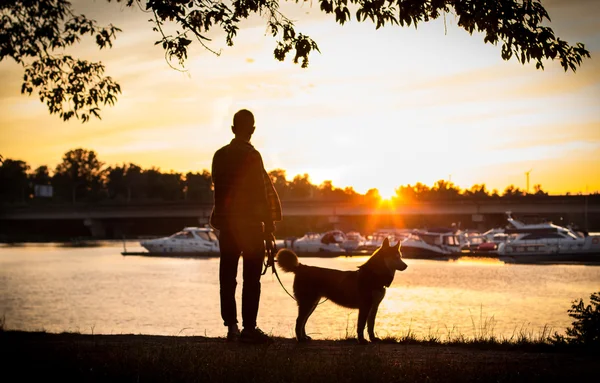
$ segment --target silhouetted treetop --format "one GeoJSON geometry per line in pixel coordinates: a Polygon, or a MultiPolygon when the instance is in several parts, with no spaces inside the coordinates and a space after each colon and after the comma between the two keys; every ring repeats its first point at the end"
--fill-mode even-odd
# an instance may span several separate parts
{"type": "MultiPolygon", "coordinates": [[[[451,15],[456,16],[458,25],[471,34],[475,31],[485,34],[484,43],[502,43],[502,58],[508,60],[514,55],[520,63],[534,61],[538,69],[543,67],[543,59],[558,59],[563,67],[575,71],[583,57],[589,57],[589,53],[580,42],[573,46],[555,36],[552,29],[543,25],[544,20],[550,21],[550,17],[540,1],[526,0],[374,0],[319,0],[320,10],[327,14],[334,14],[336,22],[342,25],[351,20],[351,9],[357,22],[372,21],[377,29],[390,25],[409,26],[451,15]]],[[[266,17],[267,31],[277,39],[274,57],[282,62],[289,52],[293,52],[295,63],[301,62],[302,67],[307,67],[309,54],[318,48],[315,42],[306,35],[296,31],[294,23],[279,10],[280,0],[235,0],[228,2],[204,0],[173,1],[163,0],[114,0],[131,6],[136,2],[154,15],[155,30],[160,33],[162,46],[166,50],[168,58],[177,58],[182,65],[187,56],[187,48],[194,38],[203,45],[209,40],[206,34],[213,28],[219,28],[226,32],[226,43],[231,46],[239,28],[238,23],[255,13],[266,17]],[[165,35],[161,27],[165,22],[175,22],[182,31],[173,36],[165,35]]]]}
{"type": "Polygon", "coordinates": [[[98,195],[103,186],[103,182],[105,173],[103,169],[104,163],[99,160],[97,154],[92,150],[78,148],[67,152],[63,155],[62,162],[57,165],[53,177],[53,184],[59,193],[66,194],[70,192],[73,204],[80,198],[98,198],[98,195]]]}
{"type": "MultiPolygon", "coordinates": [[[[100,119],[100,106],[114,103],[121,90],[118,84],[104,74],[103,64],[77,59],[59,52],[76,43],[85,35],[93,35],[99,48],[110,47],[119,29],[111,24],[105,27],[99,26],[95,21],[74,13],[70,2],[63,0],[5,0],[0,3],[0,61],[8,56],[24,67],[25,73],[21,92],[30,94],[37,88],[41,101],[46,103],[51,114],[57,113],[65,120],[75,117],[86,123],[92,115],[100,119]]],[[[550,18],[540,1],[522,0],[319,0],[319,9],[324,13],[334,15],[336,23],[343,25],[354,17],[357,22],[371,21],[377,28],[396,25],[416,27],[420,23],[451,15],[457,19],[457,24],[471,34],[475,31],[485,34],[484,43],[502,44],[501,56],[505,61],[515,57],[521,63],[533,61],[538,69],[543,69],[543,59],[558,60],[564,69],[575,71],[585,57],[590,56],[583,43],[570,44],[555,35],[552,29],[544,25],[550,18]]],[[[291,53],[294,63],[300,63],[303,68],[308,66],[310,52],[319,50],[315,41],[296,29],[294,22],[280,11],[280,0],[232,0],[228,1],[196,0],[107,0],[122,3],[128,7],[137,6],[150,14],[154,29],[159,35],[157,43],[163,47],[168,62],[175,61],[182,68],[187,58],[189,46],[194,42],[217,54],[208,35],[209,31],[220,30],[224,32],[226,45],[233,45],[241,22],[254,15],[261,15],[265,20],[267,31],[276,41],[273,53],[276,60],[283,61],[291,53]],[[164,27],[166,23],[175,25],[176,34],[169,34],[164,27]]]]}
{"type": "Polygon", "coordinates": [[[0,158],[2,159],[0,167],[0,201],[5,202],[11,202],[22,201],[26,199],[27,173],[31,167],[26,162],[18,160],[0,158]]]}
{"type": "Polygon", "coordinates": [[[0,4],[0,61],[6,58],[11,58],[24,67],[23,83],[20,92],[30,95],[36,88],[41,102],[45,102],[51,114],[58,114],[65,121],[75,117],[86,123],[92,115],[100,119],[100,106],[108,104],[112,105],[117,99],[117,94],[121,92],[119,85],[108,76],[104,76],[104,66],[100,63],[78,59],[63,53],[64,49],[77,43],[86,35],[95,36],[95,41],[99,48],[112,47],[112,43],[118,28],[112,25],[101,27],[95,21],[74,13],[70,2],[63,0],[2,0],[0,4]]]}

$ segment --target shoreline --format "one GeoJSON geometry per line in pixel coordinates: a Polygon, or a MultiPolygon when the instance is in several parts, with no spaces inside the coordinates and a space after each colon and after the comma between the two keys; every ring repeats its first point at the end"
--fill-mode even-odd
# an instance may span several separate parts
{"type": "Polygon", "coordinates": [[[254,381],[263,383],[278,382],[333,381],[368,382],[412,381],[445,382],[498,381],[502,382],[561,381],[591,378],[596,373],[598,353],[574,348],[532,343],[503,345],[498,343],[448,344],[424,341],[395,342],[390,340],[374,344],[358,345],[354,339],[338,340],[316,340],[300,345],[293,339],[277,337],[272,345],[253,345],[226,342],[224,338],[142,335],[85,335],[74,333],[57,334],[40,332],[0,331],[0,352],[6,376],[19,377],[19,381],[37,381],[55,378],[61,381],[126,381],[241,382],[254,381]]]}
{"type": "MultiPolygon", "coordinates": [[[[443,262],[453,262],[461,260],[478,260],[495,261],[510,265],[568,265],[591,266],[600,266],[600,253],[569,254],[557,255],[556,254],[503,256],[490,253],[457,253],[448,256],[440,257],[430,257],[408,256],[402,258],[410,260],[423,260],[443,262]]],[[[124,257],[172,258],[191,259],[212,259],[221,257],[219,253],[180,253],[176,252],[160,253],[152,253],[144,250],[128,251],[124,247],[115,253],[124,257]]],[[[33,247],[93,248],[102,247],[112,247],[117,248],[121,241],[115,240],[113,241],[101,241],[88,245],[72,245],[62,242],[31,242],[9,243],[0,243],[0,248],[8,249],[12,248],[33,247]]],[[[301,258],[342,258],[365,257],[371,255],[367,253],[357,252],[344,254],[340,253],[316,252],[308,253],[302,252],[296,254],[301,258]]]]}
{"type": "MultiPolygon", "coordinates": [[[[403,259],[439,261],[443,262],[463,260],[489,260],[501,262],[508,265],[567,265],[600,266],[600,253],[596,252],[571,253],[559,254],[514,254],[502,255],[491,252],[460,252],[438,257],[411,255],[403,256],[403,259]]],[[[37,246],[44,247],[48,246],[70,248],[87,248],[108,247],[121,248],[118,252],[123,257],[179,258],[196,259],[204,259],[219,258],[220,254],[215,252],[197,253],[191,252],[183,253],[179,252],[153,253],[141,248],[137,245],[135,251],[127,250],[127,243],[138,242],[138,240],[88,240],[78,242],[67,241],[13,242],[0,242],[0,247],[5,249],[37,246]]],[[[357,251],[348,253],[316,252],[296,252],[300,258],[335,258],[342,257],[349,258],[370,256],[371,252],[357,251]]]]}

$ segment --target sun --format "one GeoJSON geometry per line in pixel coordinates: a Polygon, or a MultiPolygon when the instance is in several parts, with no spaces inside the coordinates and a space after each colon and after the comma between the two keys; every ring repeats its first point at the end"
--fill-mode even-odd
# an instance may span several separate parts
{"type": "Polygon", "coordinates": [[[381,197],[382,201],[383,200],[391,201],[392,199],[396,194],[395,187],[391,186],[381,186],[377,188],[381,197]]]}

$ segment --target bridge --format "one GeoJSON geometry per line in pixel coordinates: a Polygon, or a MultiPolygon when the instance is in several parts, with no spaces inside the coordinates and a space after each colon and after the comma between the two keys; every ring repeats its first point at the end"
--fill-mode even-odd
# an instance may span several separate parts
{"type": "MultiPolygon", "coordinates": [[[[423,216],[434,215],[475,215],[504,214],[507,210],[517,214],[555,215],[560,214],[600,214],[600,202],[589,203],[586,199],[578,198],[576,199],[556,199],[528,201],[453,201],[401,204],[393,204],[386,203],[375,206],[329,201],[282,201],[282,208],[286,217],[295,216],[325,216],[329,217],[356,216],[396,215],[410,216],[415,215],[423,216]]],[[[175,203],[171,204],[162,203],[160,204],[99,205],[77,205],[27,206],[4,209],[0,213],[0,221],[39,220],[113,219],[182,217],[209,218],[212,208],[212,204],[175,203]]]]}
{"type": "MultiPolygon", "coordinates": [[[[284,233],[332,227],[348,228],[357,227],[368,231],[376,227],[365,227],[367,221],[373,225],[417,227],[422,226],[447,225],[451,222],[461,222],[462,226],[482,229],[505,224],[505,212],[512,211],[517,217],[530,215],[551,219],[560,224],[574,223],[587,230],[600,230],[600,197],[595,196],[584,196],[505,199],[497,199],[449,201],[371,205],[330,201],[307,200],[297,201],[283,201],[284,222],[277,227],[284,233]]],[[[86,231],[96,237],[106,237],[107,230],[114,237],[125,231],[132,232],[131,226],[145,226],[145,229],[138,229],[137,233],[150,234],[152,225],[163,226],[162,232],[186,226],[207,224],[212,208],[212,203],[189,203],[181,202],[151,204],[39,205],[4,208],[0,211],[0,233],[30,230],[35,226],[42,232],[56,230],[53,226],[69,223],[87,227],[86,231]]]]}

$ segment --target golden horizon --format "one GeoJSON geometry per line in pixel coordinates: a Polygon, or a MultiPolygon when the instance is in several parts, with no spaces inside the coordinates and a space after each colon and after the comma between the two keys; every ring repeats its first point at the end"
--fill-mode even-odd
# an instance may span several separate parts
{"type": "MultiPolygon", "coordinates": [[[[308,179],[311,184],[318,187],[327,182],[331,183],[333,188],[343,190],[347,188],[351,188],[358,194],[364,195],[371,190],[376,190],[383,201],[389,201],[396,196],[396,189],[403,187],[422,185],[431,189],[439,182],[449,183],[451,187],[456,188],[461,192],[465,192],[476,186],[485,186],[488,194],[491,195],[495,193],[502,196],[507,187],[513,187],[517,188],[522,192],[526,192],[527,188],[526,184],[515,183],[507,184],[503,186],[492,186],[484,182],[477,182],[470,184],[458,184],[452,181],[451,177],[446,179],[442,178],[428,182],[419,180],[396,184],[388,183],[389,187],[380,188],[382,186],[372,185],[368,186],[362,189],[358,188],[353,185],[341,185],[330,179],[315,180],[308,171],[301,171],[297,173],[291,173],[287,170],[282,168],[270,168],[266,167],[267,172],[277,171],[281,171],[285,172],[286,182],[292,182],[295,177],[303,177],[308,176],[308,179]]],[[[102,164],[102,169],[105,170],[112,167],[120,167],[126,165],[135,165],[140,167],[142,171],[155,169],[165,174],[179,174],[184,178],[187,173],[201,173],[205,171],[210,172],[210,165],[204,168],[188,169],[166,169],[154,164],[144,164],[139,162],[129,161],[122,161],[115,163],[109,163],[104,161],[101,154],[92,149],[81,148],[71,149],[72,150],[81,149],[90,151],[95,153],[98,159],[102,164]]],[[[530,182],[529,193],[535,193],[534,188],[539,185],[542,191],[551,195],[574,195],[581,194],[583,195],[600,193],[600,188],[596,184],[588,185],[587,190],[583,191],[580,190],[576,191],[566,189],[562,192],[548,189],[542,184],[538,182],[530,182]]],[[[4,157],[3,160],[23,161],[29,168],[29,173],[33,173],[36,168],[43,166],[47,166],[50,175],[54,174],[56,168],[63,160],[51,164],[43,163],[29,163],[26,159],[20,158],[4,157]]]]}

